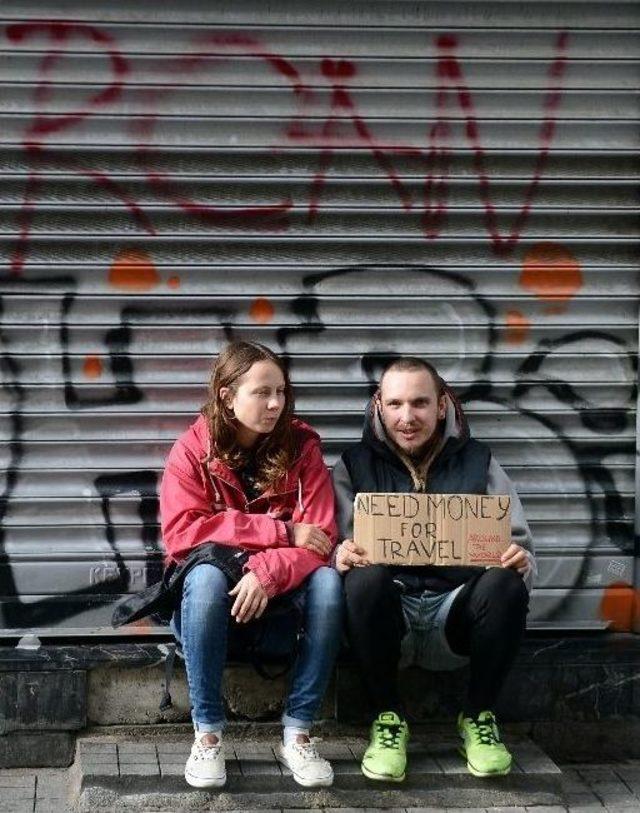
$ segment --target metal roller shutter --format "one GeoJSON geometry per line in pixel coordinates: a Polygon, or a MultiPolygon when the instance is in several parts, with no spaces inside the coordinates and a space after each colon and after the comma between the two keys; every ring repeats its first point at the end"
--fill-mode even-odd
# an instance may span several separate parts
{"type": "Polygon", "coordinates": [[[383,360],[398,352],[430,357],[463,396],[476,436],[487,440],[519,486],[540,554],[540,579],[534,594],[531,623],[566,628],[635,625],[634,516],[638,326],[638,4],[621,2],[325,2],[316,9],[295,2],[150,4],[16,0],[2,9],[0,45],[0,176],[2,400],[0,410],[3,474],[0,489],[2,634],[28,630],[69,635],[105,631],[115,598],[158,578],[161,556],[157,520],[157,479],[170,444],[202,403],[211,358],[231,336],[260,340],[290,359],[299,412],[321,431],[329,463],[361,432],[362,410],[383,360]]]}

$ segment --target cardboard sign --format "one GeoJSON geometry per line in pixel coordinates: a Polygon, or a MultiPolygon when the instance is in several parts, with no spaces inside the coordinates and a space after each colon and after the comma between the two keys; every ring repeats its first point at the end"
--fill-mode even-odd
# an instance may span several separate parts
{"type": "Polygon", "coordinates": [[[391,493],[357,493],[354,502],[354,542],[367,551],[371,563],[403,565],[498,565],[501,555],[511,544],[510,496],[504,495],[391,493]]]}

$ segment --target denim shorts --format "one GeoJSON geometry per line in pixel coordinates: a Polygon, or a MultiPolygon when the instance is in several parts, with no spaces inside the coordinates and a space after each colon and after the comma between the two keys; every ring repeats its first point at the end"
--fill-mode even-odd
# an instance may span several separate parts
{"type": "Polygon", "coordinates": [[[462,585],[453,590],[442,593],[425,591],[421,594],[403,594],[401,597],[403,613],[408,631],[402,640],[400,668],[405,668],[412,665],[425,669],[436,671],[448,671],[466,666],[469,662],[469,658],[455,653],[450,648],[445,635],[445,626],[449,611],[458,593],[462,589],[462,585]]]}

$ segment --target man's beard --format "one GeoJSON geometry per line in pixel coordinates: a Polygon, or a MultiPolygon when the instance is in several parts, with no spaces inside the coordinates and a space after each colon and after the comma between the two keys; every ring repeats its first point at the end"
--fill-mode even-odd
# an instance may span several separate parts
{"type": "Polygon", "coordinates": [[[412,452],[403,448],[394,440],[390,438],[393,445],[401,453],[408,456],[412,463],[417,464],[421,463],[439,443],[442,435],[441,423],[439,422],[430,436],[419,448],[412,452]]]}

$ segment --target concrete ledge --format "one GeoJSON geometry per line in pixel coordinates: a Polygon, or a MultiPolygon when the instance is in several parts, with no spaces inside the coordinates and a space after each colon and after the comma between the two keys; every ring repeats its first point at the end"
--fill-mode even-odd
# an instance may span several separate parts
{"type": "MultiPolygon", "coordinates": [[[[126,641],[67,646],[44,645],[34,650],[0,646],[0,767],[61,766],[69,764],[69,736],[65,747],[42,750],[40,736],[47,731],[56,736],[92,725],[164,725],[189,722],[189,702],[183,664],[177,660],[171,690],[174,703],[169,709],[159,709],[165,685],[164,661],[168,644],[155,638],[153,642],[126,641]],[[34,739],[22,738],[14,748],[6,736],[38,731],[34,739]]],[[[497,711],[500,722],[514,722],[557,757],[565,761],[640,757],[640,636],[608,633],[567,635],[561,638],[529,633],[503,691],[497,711]],[[606,722],[615,722],[619,734],[612,736],[606,722]]],[[[409,669],[400,676],[411,725],[445,721],[452,726],[466,688],[466,671],[438,673],[409,669]]],[[[229,721],[262,722],[278,721],[287,680],[264,681],[248,664],[229,664],[225,674],[225,697],[229,721]]],[[[369,722],[359,678],[347,656],[340,660],[322,711],[322,718],[335,726],[343,723],[365,725],[369,722]]]]}

